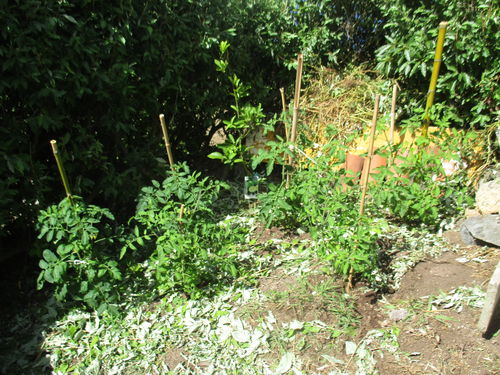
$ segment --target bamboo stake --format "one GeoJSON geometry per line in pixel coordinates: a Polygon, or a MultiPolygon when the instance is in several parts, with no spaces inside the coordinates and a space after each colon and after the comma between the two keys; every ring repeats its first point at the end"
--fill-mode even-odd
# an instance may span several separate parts
{"type": "Polygon", "coordinates": [[[172,168],[174,164],[174,160],[172,152],[166,125],[165,118],[164,114],[160,114],[159,117],[164,138],[165,145],[169,162],[169,163],[172,168]]]}
{"type": "Polygon", "coordinates": [[[178,217],[179,222],[180,221],[182,220],[184,215],[185,206],[186,205],[182,204],[181,203],[180,210],[178,217]]]}
{"type": "Polygon", "coordinates": [[[436,48],[433,69],[429,89],[427,96],[426,106],[424,116],[422,131],[422,135],[426,137],[428,136],[428,128],[430,124],[430,116],[429,111],[433,104],[439,71],[442,59],[441,60],[442,55],[444,40],[447,27],[449,23],[444,21],[439,24],[439,30],[436,48]]]}
{"type": "Polygon", "coordinates": [[[393,92],[391,105],[390,124],[389,140],[389,144],[391,148],[391,151],[388,164],[390,166],[392,165],[393,157],[393,153],[392,148],[394,144],[395,119],[395,112],[396,106],[397,92],[398,90],[396,82],[393,87],[393,92]]]}
{"type": "MultiPolygon", "coordinates": [[[[297,135],[297,126],[299,107],[300,96],[302,75],[303,65],[303,55],[298,53],[297,63],[297,67],[295,87],[295,91],[293,107],[292,124],[289,141],[293,144],[295,143],[297,135]]],[[[290,180],[290,175],[288,172],[286,179],[286,188],[290,187],[289,186],[290,180]]],[[[289,160],[289,164],[293,163],[292,162],[292,158],[290,155],[289,160]]]]}
{"type": "Polygon", "coordinates": [[[297,132],[297,126],[299,106],[300,97],[301,89],[301,85],[303,65],[303,55],[298,53],[297,66],[296,78],[295,91],[293,109],[292,127],[290,136],[290,140],[293,144],[296,140],[297,132]]]}
{"type": "MultiPolygon", "coordinates": [[[[285,98],[284,88],[280,88],[281,98],[282,104],[282,108],[283,114],[286,114],[287,110],[285,98]]],[[[285,138],[288,143],[289,140],[289,133],[287,123],[285,120],[283,123],[284,124],[285,132],[285,138]]]]}
{"type": "Polygon", "coordinates": [[[378,114],[380,95],[377,94],[375,98],[375,104],[370,134],[368,151],[366,167],[366,172],[363,177],[364,177],[362,184],[362,194],[360,204],[359,212],[360,216],[364,214],[364,204],[366,196],[369,176],[370,172],[371,162],[373,156],[373,152],[375,135],[376,126],[378,114]]]}
{"type": "Polygon", "coordinates": [[[66,194],[69,200],[71,205],[73,205],[74,204],[72,195],[70,189],[69,183],[66,175],[62,161],[59,155],[57,144],[57,140],[51,140],[50,143],[52,148],[53,154],[57,164],[58,168],[63,184],[66,194]]]}

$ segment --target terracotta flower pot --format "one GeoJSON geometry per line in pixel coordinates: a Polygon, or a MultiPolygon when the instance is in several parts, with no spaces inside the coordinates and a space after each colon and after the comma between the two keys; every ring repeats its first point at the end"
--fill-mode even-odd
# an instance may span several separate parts
{"type": "Polygon", "coordinates": [[[359,177],[363,169],[364,163],[364,157],[362,157],[358,155],[347,153],[346,156],[346,163],[345,167],[346,171],[346,176],[349,177],[353,178],[353,180],[357,180],[359,177]]]}
{"type": "Polygon", "coordinates": [[[385,166],[387,166],[387,159],[379,155],[373,155],[372,158],[370,166],[370,176],[369,180],[373,182],[373,178],[371,176],[371,175],[380,173],[381,172],[377,168],[385,166]]]}

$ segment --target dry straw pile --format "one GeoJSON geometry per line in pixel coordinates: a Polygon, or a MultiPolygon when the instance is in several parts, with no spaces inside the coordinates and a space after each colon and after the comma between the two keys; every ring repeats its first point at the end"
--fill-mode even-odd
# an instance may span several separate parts
{"type": "Polygon", "coordinates": [[[373,99],[376,93],[383,92],[382,87],[388,82],[377,76],[373,71],[366,70],[362,67],[356,67],[348,72],[342,73],[323,67],[317,70],[314,79],[310,80],[302,95],[300,106],[301,110],[301,117],[300,121],[302,125],[299,134],[305,135],[308,140],[319,145],[325,145],[333,138],[343,141],[350,139],[352,135],[359,134],[368,127],[372,116],[373,106],[373,99]]]}

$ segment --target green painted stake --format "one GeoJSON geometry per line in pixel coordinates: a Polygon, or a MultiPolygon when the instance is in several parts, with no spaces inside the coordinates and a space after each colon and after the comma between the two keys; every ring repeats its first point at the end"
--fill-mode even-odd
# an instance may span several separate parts
{"type": "Polygon", "coordinates": [[[72,206],[74,204],[72,195],[70,189],[68,180],[61,160],[58,151],[58,149],[56,140],[51,140],[50,143],[52,148],[53,154],[57,164],[60,174],[66,193],[67,196],[72,206]]]}
{"type": "Polygon", "coordinates": [[[424,116],[422,131],[422,135],[426,137],[428,136],[428,128],[430,124],[430,116],[429,111],[433,104],[439,72],[440,67],[442,59],[442,54],[446,29],[449,23],[444,21],[439,24],[439,30],[437,42],[436,47],[435,56],[432,74],[429,89],[427,96],[426,106],[424,116]]]}

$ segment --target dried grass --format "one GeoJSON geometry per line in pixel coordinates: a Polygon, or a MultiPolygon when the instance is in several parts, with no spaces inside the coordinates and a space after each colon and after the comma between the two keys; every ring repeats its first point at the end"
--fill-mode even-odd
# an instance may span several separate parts
{"type": "Polygon", "coordinates": [[[300,104],[301,112],[301,131],[312,142],[322,145],[327,144],[333,137],[326,129],[332,126],[335,130],[335,139],[345,142],[352,134],[358,134],[368,126],[372,116],[374,95],[381,91],[381,87],[385,81],[372,72],[361,67],[355,67],[344,74],[328,68],[322,67],[317,70],[315,79],[311,80],[303,93],[300,104]]]}

